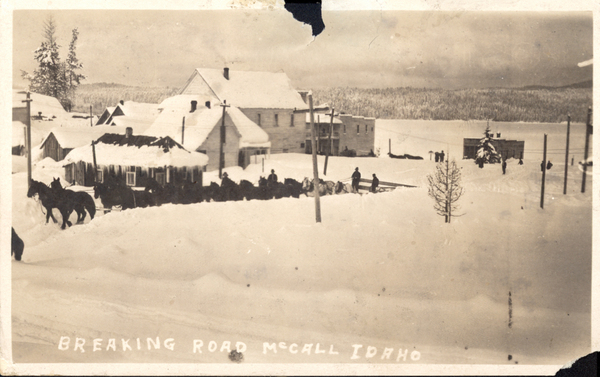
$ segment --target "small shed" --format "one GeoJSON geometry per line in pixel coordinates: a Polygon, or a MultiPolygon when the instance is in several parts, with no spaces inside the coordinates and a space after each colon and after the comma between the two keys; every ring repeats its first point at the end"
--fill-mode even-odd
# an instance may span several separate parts
{"type": "Polygon", "coordinates": [[[72,149],[90,144],[94,140],[108,132],[125,132],[126,127],[110,127],[106,126],[98,127],[73,127],[56,127],[52,128],[48,135],[44,138],[40,146],[42,150],[42,158],[50,157],[56,161],[62,160],[72,149]]]}
{"type": "Polygon", "coordinates": [[[97,182],[104,182],[108,175],[130,186],[137,187],[144,187],[150,178],[155,179],[161,185],[172,182],[177,184],[186,181],[202,183],[202,173],[208,163],[208,158],[205,154],[189,151],[168,136],[164,137],[159,137],[140,135],[134,135],[129,127],[124,134],[107,133],[88,145],[74,149],[65,157],[65,179],[72,184],[87,186],[92,186],[97,182]]]}

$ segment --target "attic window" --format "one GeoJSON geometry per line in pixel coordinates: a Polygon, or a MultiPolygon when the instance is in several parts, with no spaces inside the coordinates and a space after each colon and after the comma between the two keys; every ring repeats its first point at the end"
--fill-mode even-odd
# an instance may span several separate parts
{"type": "Polygon", "coordinates": [[[278,114],[274,114],[274,126],[277,127],[279,126],[278,121],[278,114]]]}
{"type": "Polygon", "coordinates": [[[257,123],[260,127],[261,125],[261,115],[259,112],[257,115],[257,123]]]}

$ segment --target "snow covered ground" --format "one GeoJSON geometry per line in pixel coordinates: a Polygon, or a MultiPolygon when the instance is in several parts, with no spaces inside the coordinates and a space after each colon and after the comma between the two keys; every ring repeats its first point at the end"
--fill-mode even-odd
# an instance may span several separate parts
{"type": "MultiPolygon", "coordinates": [[[[480,169],[470,160],[459,160],[465,190],[458,216],[448,225],[436,214],[426,188],[426,176],[434,171],[434,161],[395,160],[387,158],[330,158],[326,180],[347,180],[356,166],[367,179],[374,173],[382,180],[419,186],[376,194],[327,196],[321,198],[322,223],[316,224],[313,198],[174,205],[101,214],[63,231],[53,223],[47,224],[38,202],[26,197],[26,174],[21,156],[13,159],[13,226],[26,244],[22,262],[12,261],[12,316],[13,356],[15,363],[98,362],[231,363],[227,355],[238,345],[246,363],[493,364],[546,364],[561,365],[590,352],[592,213],[591,175],[585,195],[580,192],[582,175],[576,164],[569,167],[568,194],[563,196],[564,156],[547,174],[544,210],[540,208],[540,160],[526,157],[524,166],[509,159],[506,176],[496,164],[480,169]]],[[[247,179],[254,182],[274,168],[280,179],[312,177],[311,155],[285,154],[269,156],[262,171],[261,161],[246,168],[225,169],[233,180],[247,179]]],[[[36,163],[32,178],[49,183],[53,177],[65,177],[60,165],[48,159],[36,163]]],[[[443,137],[425,129],[415,141],[443,137]]],[[[218,180],[216,171],[204,175],[205,184],[218,180]]],[[[582,138],[572,136],[571,145],[582,148],[582,138]]],[[[386,136],[380,132],[378,142],[386,146],[386,136]]],[[[319,170],[322,177],[324,157],[319,156],[319,170]]],[[[564,134],[556,132],[551,136],[564,139],[564,134]]]]}

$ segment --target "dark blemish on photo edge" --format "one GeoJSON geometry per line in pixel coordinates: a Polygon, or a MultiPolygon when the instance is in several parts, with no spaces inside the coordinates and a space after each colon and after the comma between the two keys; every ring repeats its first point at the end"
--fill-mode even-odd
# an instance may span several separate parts
{"type": "Polygon", "coordinates": [[[317,36],[324,30],[325,26],[322,19],[321,8],[321,1],[295,1],[285,0],[285,9],[291,13],[295,19],[311,26],[313,38],[317,36]]]}
{"type": "Polygon", "coordinates": [[[234,362],[240,363],[244,358],[242,353],[237,351],[238,350],[232,350],[228,356],[231,361],[234,362]]]}

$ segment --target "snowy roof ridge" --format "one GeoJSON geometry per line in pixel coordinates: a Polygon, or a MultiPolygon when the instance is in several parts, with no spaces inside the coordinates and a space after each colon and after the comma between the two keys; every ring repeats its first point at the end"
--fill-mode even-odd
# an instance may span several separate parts
{"type": "Polygon", "coordinates": [[[297,90],[292,87],[291,81],[285,72],[245,71],[228,70],[228,79],[224,75],[223,70],[208,68],[196,68],[195,72],[203,79],[218,99],[223,100],[239,108],[304,109],[308,107],[297,90]]]}

